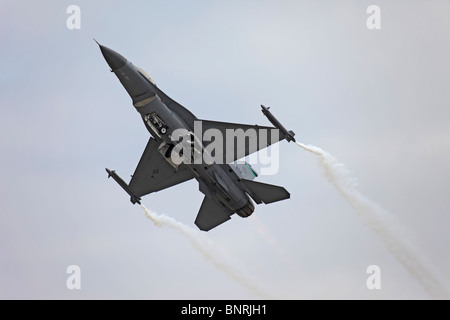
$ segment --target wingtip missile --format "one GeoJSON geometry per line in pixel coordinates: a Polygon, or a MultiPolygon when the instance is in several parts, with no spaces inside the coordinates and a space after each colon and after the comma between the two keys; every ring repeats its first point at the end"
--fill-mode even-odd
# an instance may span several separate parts
{"type": "Polygon", "coordinates": [[[295,133],[291,130],[287,130],[276,118],[273,114],[269,111],[270,107],[266,107],[263,105],[261,105],[262,111],[261,109],[262,112],[275,127],[285,134],[286,138],[286,139],[289,143],[291,141],[296,142],[295,137],[294,139],[295,133]]]}
{"type": "Polygon", "coordinates": [[[138,203],[139,205],[141,204],[140,199],[141,201],[141,198],[135,195],[131,190],[124,180],[119,176],[117,174],[114,170],[111,170],[107,168],[105,168],[105,169],[108,174],[108,178],[112,177],[130,196],[131,197],[130,200],[133,204],[138,203]]]}

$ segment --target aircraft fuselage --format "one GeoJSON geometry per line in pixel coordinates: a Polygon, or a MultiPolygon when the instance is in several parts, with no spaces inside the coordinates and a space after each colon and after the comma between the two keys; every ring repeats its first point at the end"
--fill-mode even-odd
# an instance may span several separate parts
{"type": "MultiPolygon", "coordinates": [[[[133,105],[140,115],[147,129],[160,145],[161,153],[172,166],[171,153],[174,144],[178,141],[178,137],[174,137],[174,133],[182,129],[193,134],[193,123],[197,118],[162,92],[145,72],[135,66],[115,51],[100,45],[102,53],[111,68],[132,99],[133,105]]],[[[184,164],[189,168],[198,182],[200,191],[206,196],[215,199],[226,211],[235,212],[242,217],[246,217],[252,214],[254,210],[254,205],[239,182],[239,178],[232,168],[227,164],[208,164],[204,163],[198,164],[194,163],[184,164]]],[[[204,147],[202,141],[200,148],[204,147]]]]}

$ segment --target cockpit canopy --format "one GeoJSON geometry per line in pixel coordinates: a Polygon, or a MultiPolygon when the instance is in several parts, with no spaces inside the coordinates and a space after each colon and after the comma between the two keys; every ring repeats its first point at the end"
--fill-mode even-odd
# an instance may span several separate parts
{"type": "Polygon", "coordinates": [[[156,84],[153,79],[149,76],[147,72],[142,69],[138,67],[137,66],[138,71],[153,84],[156,86],[156,84]]]}

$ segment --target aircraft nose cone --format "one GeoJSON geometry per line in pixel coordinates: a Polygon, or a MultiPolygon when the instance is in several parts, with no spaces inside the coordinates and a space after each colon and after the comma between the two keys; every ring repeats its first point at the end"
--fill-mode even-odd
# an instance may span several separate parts
{"type": "Polygon", "coordinates": [[[107,47],[103,46],[99,44],[100,49],[102,53],[102,54],[110,67],[113,71],[122,67],[126,64],[127,60],[121,55],[113,50],[107,47]]]}

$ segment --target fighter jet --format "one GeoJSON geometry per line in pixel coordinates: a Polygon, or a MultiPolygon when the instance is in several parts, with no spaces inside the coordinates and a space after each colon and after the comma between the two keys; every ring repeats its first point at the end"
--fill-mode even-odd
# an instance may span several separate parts
{"type": "Polygon", "coordinates": [[[108,177],[112,177],[130,196],[130,202],[140,204],[142,196],[159,191],[195,178],[199,184],[199,189],[205,196],[195,221],[196,226],[201,230],[208,231],[229,220],[234,213],[242,217],[249,217],[254,211],[253,201],[257,204],[266,204],[290,198],[289,192],[283,187],[252,181],[258,175],[248,163],[235,161],[281,140],[295,141],[293,131],[287,131],[266,107],[262,106],[262,110],[274,127],[212,121],[198,119],[188,110],[165,94],[145,71],[137,67],[118,53],[98,43],[104,59],[130,96],[134,107],[139,114],[151,136],[128,185],[115,171],[107,169],[108,177]]]}

